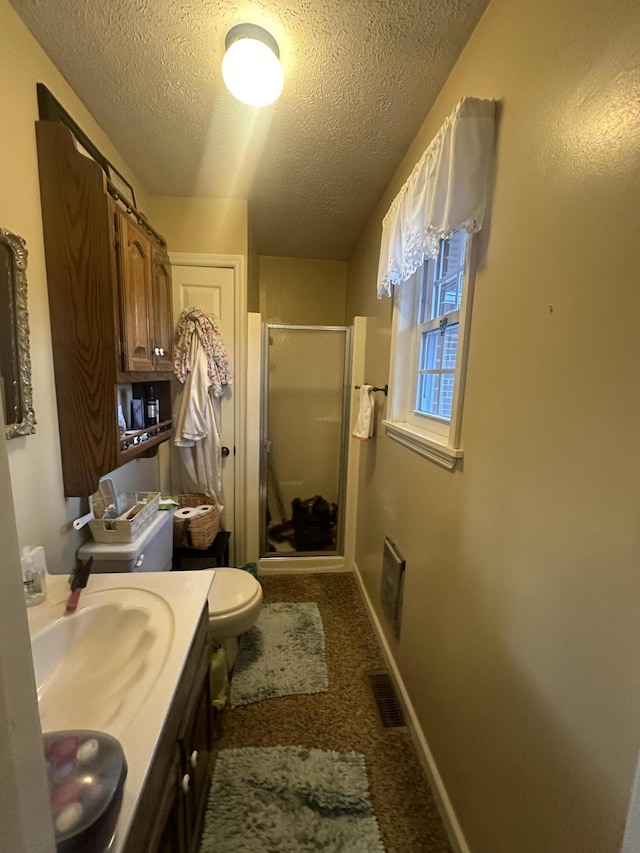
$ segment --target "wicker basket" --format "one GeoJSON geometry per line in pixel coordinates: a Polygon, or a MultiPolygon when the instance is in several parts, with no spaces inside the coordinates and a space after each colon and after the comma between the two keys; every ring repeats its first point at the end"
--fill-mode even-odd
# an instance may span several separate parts
{"type": "Polygon", "coordinates": [[[175,548],[181,547],[192,548],[198,550],[205,550],[211,546],[219,530],[220,518],[220,508],[211,497],[203,494],[184,494],[178,496],[179,508],[189,507],[193,508],[203,505],[211,506],[211,511],[197,517],[186,519],[177,518],[174,514],[173,527],[173,543],[175,548]]]}

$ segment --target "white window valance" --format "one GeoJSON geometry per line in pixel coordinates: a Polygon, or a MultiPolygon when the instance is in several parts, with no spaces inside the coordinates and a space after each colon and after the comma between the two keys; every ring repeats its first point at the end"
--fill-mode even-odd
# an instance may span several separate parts
{"type": "Polygon", "coordinates": [[[438,256],[439,240],[448,238],[457,229],[463,228],[473,234],[483,226],[486,203],[489,166],[495,134],[495,101],[467,97],[460,101],[423,154],[384,217],[377,285],[378,298],[391,295],[391,287],[407,280],[426,260],[438,256]]]}

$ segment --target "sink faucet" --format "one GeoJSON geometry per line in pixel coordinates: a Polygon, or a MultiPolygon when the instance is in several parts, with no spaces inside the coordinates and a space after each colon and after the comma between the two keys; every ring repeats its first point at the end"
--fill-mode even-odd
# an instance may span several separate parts
{"type": "Polygon", "coordinates": [[[93,558],[92,556],[84,564],[80,559],[76,559],[76,564],[74,569],[69,577],[69,584],[71,589],[71,593],[68,599],[65,612],[68,614],[75,612],[82,589],[86,587],[91,569],[93,558]]]}

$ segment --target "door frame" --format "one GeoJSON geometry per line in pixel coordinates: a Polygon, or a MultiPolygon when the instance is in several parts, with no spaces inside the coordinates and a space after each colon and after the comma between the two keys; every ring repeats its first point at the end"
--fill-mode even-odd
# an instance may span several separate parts
{"type": "Polygon", "coordinates": [[[169,259],[172,266],[189,266],[233,269],[234,278],[234,362],[235,366],[233,379],[234,391],[233,395],[235,432],[234,441],[235,450],[234,467],[234,499],[233,516],[234,562],[239,565],[245,562],[246,522],[245,504],[246,500],[246,366],[247,340],[247,288],[245,255],[239,255],[169,252],[169,259]]]}

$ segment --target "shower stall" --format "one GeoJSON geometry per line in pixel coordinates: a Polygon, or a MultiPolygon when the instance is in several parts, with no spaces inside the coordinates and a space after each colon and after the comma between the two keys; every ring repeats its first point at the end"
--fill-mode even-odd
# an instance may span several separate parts
{"type": "Polygon", "coordinates": [[[260,558],[279,557],[337,556],[343,554],[350,370],[351,332],[348,327],[263,324],[260,502],[260,558]]]}

